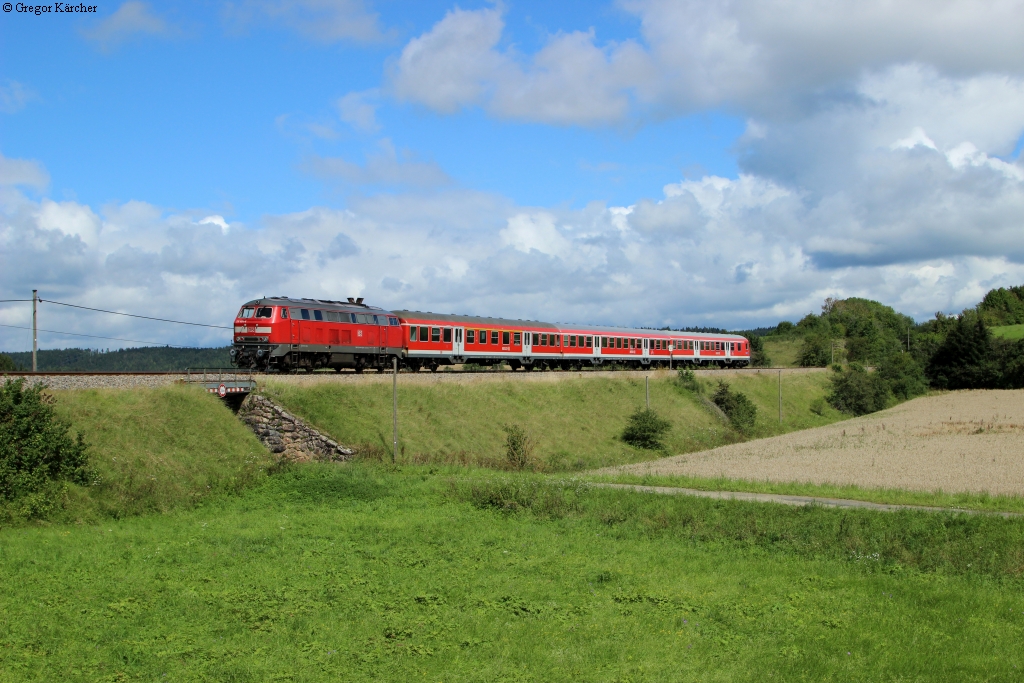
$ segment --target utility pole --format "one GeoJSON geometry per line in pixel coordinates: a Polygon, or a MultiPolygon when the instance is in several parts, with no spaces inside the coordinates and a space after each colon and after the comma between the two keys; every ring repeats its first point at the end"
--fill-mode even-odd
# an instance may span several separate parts
{"type": "Polygon", "coordinates": [[[397,357],[393,357],[393,452],[392,463],[395,464],[397,460],[398,448],[398,431],[397,408],[397,385],[398,363],[397,357]]]}
{"type": "Polygon", "coordinates": [[[32,371],[33,373],[37,372],[37,351],[38,345],[37,338],[37,307],[38,297],[37,290],[33,289],[32,292],[32,335],[33,339],[32,354],[32,371]]]}
{"type": "Polygon", "coordinates": [[[650,409],[650,403],[649,380],[649,376],[645,377],[646,395],[646,406],[649,411],[650,409]]]}
{"type": "Polygon", "coordinates": [[[779,419],[779,423],[781,426],[783,421],[782,402],[782,370],[780,368],[778,378],[778,401],[779,419]]]}

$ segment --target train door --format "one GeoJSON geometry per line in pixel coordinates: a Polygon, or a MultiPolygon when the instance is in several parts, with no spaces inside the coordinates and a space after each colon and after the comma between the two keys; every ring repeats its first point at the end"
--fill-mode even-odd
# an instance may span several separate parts
{"type": "Polygon", "coordinates": [[[386,316],[374,316],[377,326],[377,353],[384,356],[387,352],[389,322],[386,316]]]}
{"type": "Polygon", "coordinates": [[[651,340],[644,338],[642,341],[642,357],[648,358],[650,354],[650,350],[649,348],[651,340]]]}
{"type": "Polygon", "coordinates": [[[455,356],[462,356],[464,352],[464,328],[458,327],[454,329],[453,354],[455,356]]]}
{"type": "Polygon", "coordinates": [[[295,313],[297,313],[297,309],[292,309],[289,316],[290,322],[289,326],[290,328],[290,342],[297,345],[299,337],[298,326],[299,325],[298,321],[295,317],[295,313]]]}
{"type": "Polygon", "coordinates": [[[522,349],[521,353],[525,356],[528,356],[532,354],[532,332],[523,332],[522,343],[522,349]]]}

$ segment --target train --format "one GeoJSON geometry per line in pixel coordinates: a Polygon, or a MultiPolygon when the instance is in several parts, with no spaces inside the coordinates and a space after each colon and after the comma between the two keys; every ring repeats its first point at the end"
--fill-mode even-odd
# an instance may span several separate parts
{"type": "Polygon", "coordinates": [[[637,369],[686,366],[746,367],[750,362],[750,343],[741,335],[566,324],[401,310],[390,311],[365,304],[363,298],[350,298],[346,301],[281,297],[265,297],[244,303],[235,319],[231,357],[234,366],[262,371],[285,372],[352,369],[357,372],[398,368],[411,371],[469,364],[486,367],[506,364],[513,370],[565,370],[610,367],[637,369]]]}

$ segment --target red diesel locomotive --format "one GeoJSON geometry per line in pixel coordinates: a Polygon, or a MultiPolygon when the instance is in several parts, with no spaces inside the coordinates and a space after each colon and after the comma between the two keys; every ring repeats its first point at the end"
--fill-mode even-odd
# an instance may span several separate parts
{"type": "Polygon", "coordinates": [[[684,364],[741,367],[750,364],[750,344],[743,336],[595,326],[571,325],[484,317],[438,314],[400,310],[391,312],[364,304],[362,298],[341,301],[269,297],[245,303],[234,322],[234,344],[230,352],[235,366],[280,371],[351,368],[358,372],[371,367],[383,371],[397,359],[400,367],[416,371],[424,367],[436,370],[440,365],[471,363],[485,367],[506,363],[514,370],[597,367],[613,363],[636,369],[684,364]]]}

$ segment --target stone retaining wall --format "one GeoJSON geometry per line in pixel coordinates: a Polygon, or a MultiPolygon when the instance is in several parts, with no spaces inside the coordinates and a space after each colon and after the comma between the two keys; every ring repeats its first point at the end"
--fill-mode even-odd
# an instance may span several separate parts
{"type": "Polygon", "coordinates": [[[299,418],[293,416],[266,397],[256,394],[250,394],[243,402],[238,413],[239,418],[251,428],[263,444],[270,450],[284,459],[297,462],[304,462],[313,460],[328,461],[344,461],[351,457],[353,451],[340,445],[306,424],[299,418]]]}

